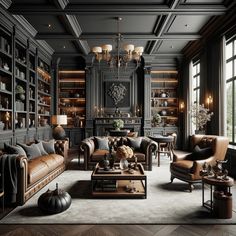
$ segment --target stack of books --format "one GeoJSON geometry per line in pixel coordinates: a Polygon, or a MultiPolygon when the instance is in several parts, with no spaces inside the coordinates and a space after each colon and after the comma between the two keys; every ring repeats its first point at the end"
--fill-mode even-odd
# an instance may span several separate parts
{"type": "Polygon", "coordinates": [[[95,186],[94,190],[97,191],[109,192],[113,192],[117,191],[118,186],[118,182],[115,180],[97,180],[95,186]]]}

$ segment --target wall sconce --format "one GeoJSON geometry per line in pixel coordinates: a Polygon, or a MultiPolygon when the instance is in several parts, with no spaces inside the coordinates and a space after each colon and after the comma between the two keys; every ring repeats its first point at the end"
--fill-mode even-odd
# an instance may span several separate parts
{"type": "Polygon", "coordinates": [[[211,95],[210,94],[207,98],[206,104],[207,102],[207,108],[210,109],[210,104],[214,103],[213,102],[213,99],[211,95]]]}
{"type": "Polygon", "coordinates": [[[185,108],[184,102],[181,102],[180,105],[180,112],[183,113],[184,111],[184,106],[185,108]]]}

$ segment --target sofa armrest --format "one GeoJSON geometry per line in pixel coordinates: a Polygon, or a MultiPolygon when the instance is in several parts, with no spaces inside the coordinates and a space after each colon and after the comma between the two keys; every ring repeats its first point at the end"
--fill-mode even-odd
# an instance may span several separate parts
{"type": "Polygon", "coordinates": [[[173,150],[173,162],[178,162],[176,161],[184,160],[192,154],[193,153],[185,151],[179,150],[173,150]]]}
{"type": "Polygon", "coordinates": [[[55,152],[60,155],[64,157],[66,159],[68,158],[68,154],[69,144],[68,139],[63,139],[65,140],[55,140],[55,145],[54,143],[55,148],[55,152]]]}
{"type": "Polygon", "coordinates": [[[28,184],[27,182],[28,178],[28,158],[25,156],[19,156],[16,158],[17,176],[17,204],[22,205],[23,205],[25,201],[24,200],[24,194],[27,190],[28,184]]]}
{"type": "Polygon", "coordinates": [[[81,142],[80,149],[83,152],[84,156],[84,167],[86,171],[88,167],[88,163],[92,154],[94,153],[95,149],[95,145],[93,137],[92,137],[85,139],[81,142]]]}

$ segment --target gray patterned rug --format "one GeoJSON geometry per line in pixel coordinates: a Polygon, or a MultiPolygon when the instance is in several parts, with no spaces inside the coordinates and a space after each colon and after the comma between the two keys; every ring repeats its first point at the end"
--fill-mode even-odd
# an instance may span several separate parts
{"type": "MultiPolygon", "coordinates": [[[[92,199],[90,192],[90,181],[91,171],[77,170],[77,163],[74,162],[74,168],[72,163],[71,168],[63,173],[29,200],[25,205],[16,208],[0,221],[1,224],[45,224],[49,223],[87,224],[229,224],[236,223],[236,214],[234,211],[232,219],[215,219],[206,209],[201,206],[202,202],[202,194],[201,185],[196,185],[194,190],[191,194],[187,190],[187,184],[175,179],[171,185],[170,182],[169,161],[166,157],[162,157],[160,167],[156,167],[156,161],[155,159],[153,171],[146,171],[148,184],[147,199],[92,199]],[[54,190],[57,182],[60,188],[64,189],[69,192],[72,198],[72,203],[69,209],[62,213],[55,215],[45,215],[38,209],[37,204],[38,197],[48,189],[54,190]]],[[[233,188],[233,197],[236,196],[236,188],[233,188]]],[[[209,196],[208,190],[206,188],[206,196],[209,196]]]]}

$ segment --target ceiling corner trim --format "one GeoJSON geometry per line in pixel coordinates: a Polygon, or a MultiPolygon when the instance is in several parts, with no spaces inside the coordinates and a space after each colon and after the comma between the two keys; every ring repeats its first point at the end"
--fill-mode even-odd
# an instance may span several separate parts
{"type": "Polygon", "coordinates": [[[21,15],[13,15],[16,20],[30,33],[33,37],[35,37],[37,33],[37,31],[25,18],[21,15]]]}
{"type": "Polygon", "coordinates": [[[51,55],[54,53],[54,49],[44,40],[37,40],[38,43],[51,55]]]}
{"type": "Polygon", "coordinates": [[[11,6],[12,2],[11,0],[1,0],[0,4],[1,4],[7,9],[11,6]]]}
{"type": "Polygon", "coordinates": [[[57,0],[62,9],[66,9],[64,8],[68,5],[69,1],[67,0],[57,0]]]}
{"type": "Polygon", "coordinates": [[[81,35],[82,31],[82,30],[76,17],[72,15],[66,15],[66,17],[68,20],[70,24],[75,35],[78,37],[81,35]]]}

